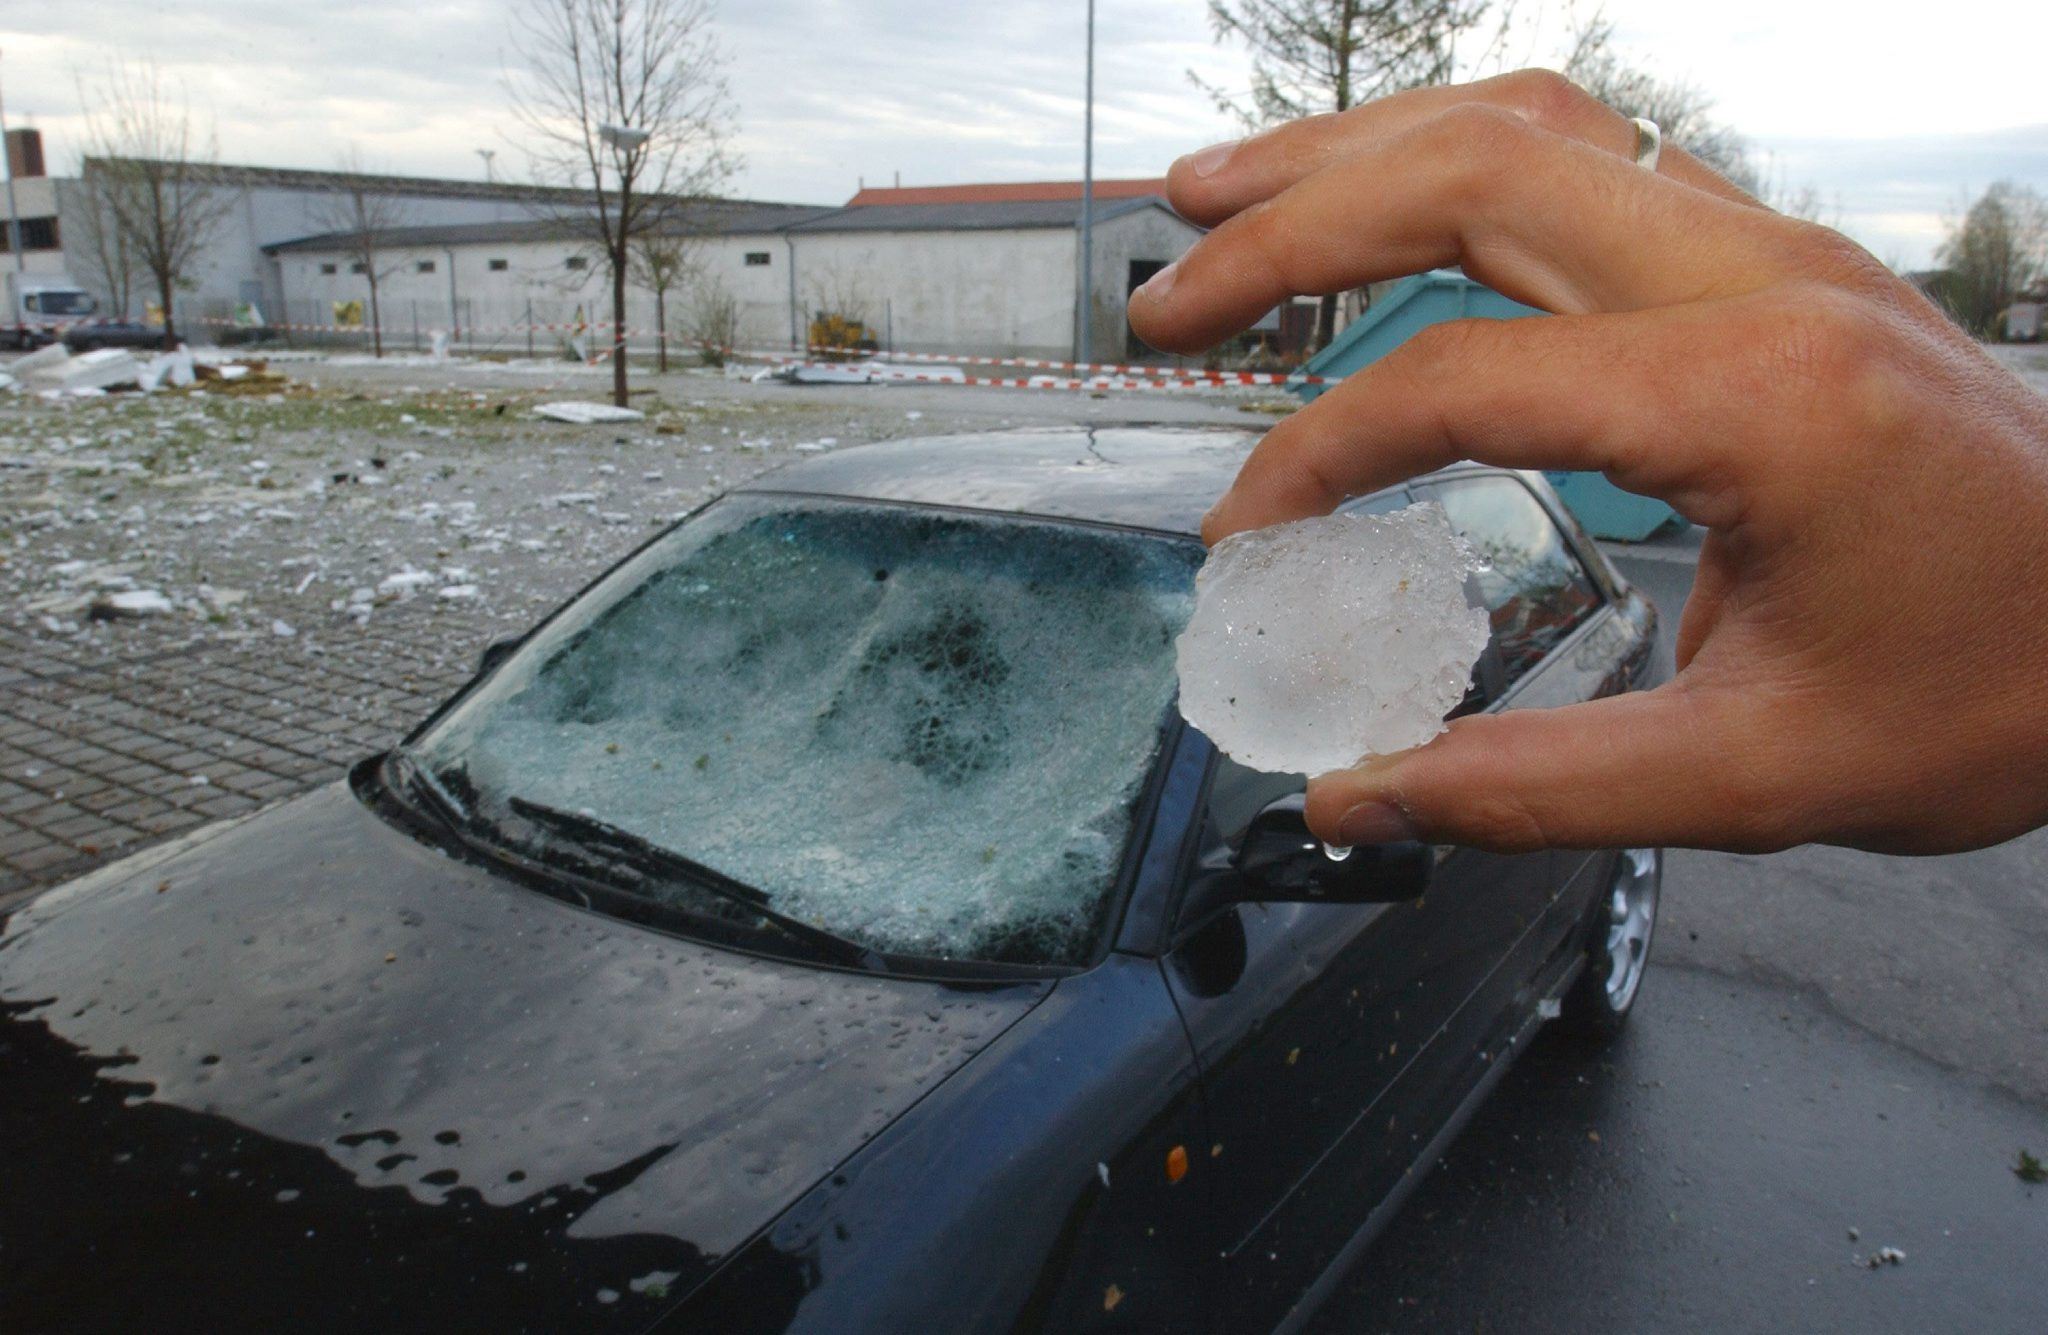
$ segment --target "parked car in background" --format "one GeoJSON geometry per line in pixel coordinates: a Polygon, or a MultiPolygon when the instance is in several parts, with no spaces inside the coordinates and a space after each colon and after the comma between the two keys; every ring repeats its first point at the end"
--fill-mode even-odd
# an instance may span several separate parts
{"type": "MultiPolygon", "coordinates": [[[[492,647],[475,679],[400,745],[312,794],[129,858],[0,913],[0,1330],[1250,1331],[1297,1323],[1347,1270],[1546,1018],[1611,1035],[1636,1004],[1656,916],[1657,849],[1500,855],[1406,843],[1328,859],[1301,819],[1303,779],[1235,765],[1176,713],[1173,640],[1191,607],[1199,520],[1251,445],[1245,432],[1099,429],[1008,432],[852,448],[760,478],[658,535],[525,636],[492,647]]],[[[1495,627],[1465,710],[1562,705],[1644,684],[1656,617],[1573,525],[1538,476],[1463,466],[1354,502],[1371,510],[1436,499],[1492,562],[1475,580],[1495,627]]]]}
{"type": "Polygon", "coordinates": [[[122,319],[86,320],[70,325],[63,333],[63,341],[73,354],[111,347],[142,349],[156,349],[162,346],[164,334],[163,327],[139,321],[122,319]]]}

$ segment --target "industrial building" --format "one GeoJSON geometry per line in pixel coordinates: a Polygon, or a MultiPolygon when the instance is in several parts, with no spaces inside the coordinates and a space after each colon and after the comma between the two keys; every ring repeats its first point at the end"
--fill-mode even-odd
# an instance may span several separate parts
{"type": "MultiPolygon", "coordinates": [[[[895,350],[1054,358],[1071,357],[1077,342],[1081,204],[1079,182],[866,190],[838,209],[730,201],[690,206],[676,220],[688,238],[690,269],[666,303],[670,331],[688,334],[694,305],[707,293],[724,294],[736,303],[737,339],[743,346],[799,347],[820,316],[863,327],[872,342],[895,350]]],[[[529,327],[609,318],[606,277],[580,225],[560,218],[410,228],[381,238],[380,291],[386,326],[404,333],[415,319],[462,329],[466,343],[517,348],[529,327]]],[[[1099,182],[1092,232],[1091,347],[1105,359],[1137,354],[1123,316],[1128,291],[1176,257],[1201,233],[1167,206],[1161,181],[1099,182]]],[[[365,292],[354,240],[344,233],[300,238],[267,247],[292,321],[315,325],[365,292]]],[[[630,289],[627,323],[643,345],[655,326],[654,297],[643,285],[630,289]]]]}
{"type": "MultiPolygon", "coordinates": [[[[1082,187],[1075,181],[865,189],[839,207],[723,200],[692,203],[676,215],[691,263],[664,303],[670,334],[688,338],[707,295],[731,299],[742,345],[788,348],[803,343],[820,315],[860,327],[875,344],[898,350],[1062,359],[1074,355],[1085,315],[1095,358],[1109,361],[1140,354],[1122,314],[1128,291],[1184,251],[1201,232],[1171,211],[1160,180],[1095,182],[1090,294],[1080,301],[1082,187]]],[[[586,193],[508,183],[222,165],[204,168],[210,187],[231,195],[230,206],[186,279],[180,322],[225,324],[240,310],[298,340],[363,341],[352,329],[369,307],[367,267],[343,220],[348,190],[363,187],[396,203],[397,220],[377,237],[378,304],[387,343],[452,329],[464,346],[512,351],[551,344],[556,327],[609,319],[609,292],[601,256],[585,231],[586,193]]],[[[123,314],[118,284],[94,255],[82,181],[46,174],[38,131],[10,130],[7,149],[28,272],[68,276],[96,296],[106,313],[123,314]]],[[[636,347],[652,344],[655,294],[634,283],[627,314],[636,347]]],[[[125,313],[141,315],[150,297],[146,275],[131,274],[125,313]]]]}

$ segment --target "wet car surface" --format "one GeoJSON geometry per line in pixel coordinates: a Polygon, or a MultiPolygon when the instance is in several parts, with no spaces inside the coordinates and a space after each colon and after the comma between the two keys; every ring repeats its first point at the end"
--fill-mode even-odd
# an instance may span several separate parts
{"type": "MultiPolygon", "coordinates": [[[[0,1197],[41,1204],[0,1214],[0,1316],[16,1329],[131,1328],[175,1315],[205,1325],[675,1330],[1264,1328],[1305,1312],[1588,963],[1591,919],[1614,856],[1441,854],[1427,892],[1370,899],[1315,883],[1288,900],[1250,885],[1238,855],[1300,780],[1238,770],[1165,708],[1142,736],[1133,795],[1105,783],[1105,890],[1079,936],[914,934],[862,920],[774,924],[775,894],[716,908],[665,893],[690,877],[577,807],[510,847],[480,821],[489,783],[452,793],[417,773],[437,737],[535,687],[690,546],[671,533],[596,586],[499,660],[396,756],[365,761],[347,782],[120,863],[13,908],[0,922],[0,1197]]],[[[1019,432],[868,447],[767,476],[731,501],[756,529],[845,504],[906,513],[948,542],[1001,514],[1180,551],[1250,443],[1241,432],[1019,432]]],[[[1553,510],[1537,481],[1462,469],[1417,489],[1547,518],[1578,573],[1557,617],[1505,595],[1473,707],[1560,703],[1629,687],[1645,674],[1655,617],[1553,510]]],[[[1025,689],[958,647],[925,659],[871,635],[863,652],[915,685],[969,674],[977,692],[1025,689]]],[[[908,761],[941,793],[976,782],[968,751],[920,726],[908,761]]],[[[971,828],[959,867],[1028,865],[971,828]]],[[[661,680],[624,661],[606,687],[661,680]]],[[[686,775],[710,773],[708,750],[674,757],[686,775]]],[[[1086,729],[1091,692],[1057,697],[1086,729]]],[[[698,849],[715,877],[733,843],[698,849]]]]}

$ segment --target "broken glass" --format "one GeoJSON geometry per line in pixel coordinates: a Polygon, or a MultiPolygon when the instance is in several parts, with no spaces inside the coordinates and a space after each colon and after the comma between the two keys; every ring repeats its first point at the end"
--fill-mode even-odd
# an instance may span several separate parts
{"type": "Polygon", "coordinates": [[[550,625],[418,745],[425,763],[460,786],[482,817],[517,825],[513,796],[601,819],[763,892],[775,910],[891,954],[1030,963],[1079,963],[1098,936],[1175,687],[1173,639],[1189,615],[1199,547],[1159,536],[1002,516],[794,497],[740,496],[723,501],[628,563],[550,625]]]}

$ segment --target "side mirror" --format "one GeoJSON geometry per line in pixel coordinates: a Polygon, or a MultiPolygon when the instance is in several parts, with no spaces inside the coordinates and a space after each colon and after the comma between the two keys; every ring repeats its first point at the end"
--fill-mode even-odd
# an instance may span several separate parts
{"type": "Polygon", "coordinates": [[[1303,794],[1284,796],[1266,807],[1253,820],[1232,863],[1244,885],[1243,898],[1258,902],[1396,903],[1413,900],[1424,894],[1435,865],[1434,847],[1426,843],[1407,841],[1353,848],[1341,861],[1330,858],[1305,823],[1303,794]]]}
{"type": "Polygon", "coordinates": [[[508,658],[522,644],[525,637],[521,634],[498,639],[487,645],[480,656],[477,675],[482,676],[494,670],[508,658]]]}

